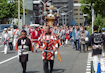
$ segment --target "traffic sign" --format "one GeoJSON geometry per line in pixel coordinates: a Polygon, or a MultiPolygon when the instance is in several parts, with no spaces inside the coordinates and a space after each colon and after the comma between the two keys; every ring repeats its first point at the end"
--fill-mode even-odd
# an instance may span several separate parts
{"type": "Polygon", "coordinates": [[[72,20],[72,25],[75,25],[75,20],[72,20]]]}
{"type": "Polygon", "coordinates": [[[8,4],[13,3],[15,3],[15,1],[7,1],[8,4]]]}

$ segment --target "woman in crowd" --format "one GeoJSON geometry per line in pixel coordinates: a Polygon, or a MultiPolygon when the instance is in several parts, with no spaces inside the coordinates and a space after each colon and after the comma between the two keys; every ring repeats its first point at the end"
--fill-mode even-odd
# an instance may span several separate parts
{"type": "Polygon", "coordinates": [[[2,34],[2,41],[3,43],[1,44],[4,44],[4,54],[7,54],[7,51],[9,38],[10,37],[7,31],[9,29],[5,28],[3,33],[2,34]]]}

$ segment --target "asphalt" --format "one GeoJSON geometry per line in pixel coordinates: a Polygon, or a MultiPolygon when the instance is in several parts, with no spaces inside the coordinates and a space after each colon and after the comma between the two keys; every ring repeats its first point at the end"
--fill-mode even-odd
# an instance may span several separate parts
{"type": "MultiPolygon", "coordinates": [[[[74,51],[76,50],[71,48],[73,47],[70,45],[69,45],[65,47],[61,47],[60,49],[60,53],[62,58],[62,62],[59,62],[57,56],[58,55],[55,55],[54,68],[54,69],[53,73],[85,73],[86,71],[86,65],[88,54],[86,53],[81,53],[78,51],[74,51]]],[[[43,63],[41,53],[39,49],[38,52],[39,53],[35,53],[29,52],[29,60],[27,64],[27,73],[44,73],[43,70],[43,63]]],[[[0,73],[22,73],[22,69],[21,65],[18,60],[18,58],[14,58],[14,59],[2,64],[0,64],[0,73]]],[[[2,53],[0,53],[0,62],[1,62],[17,55],[17,51],[16,53],[15,48],[13,51],[9,51],[7,55],[5,55],[2,53]]],[[[0,47],[0,51],[3,51],[3,47],[0,47]]]]}

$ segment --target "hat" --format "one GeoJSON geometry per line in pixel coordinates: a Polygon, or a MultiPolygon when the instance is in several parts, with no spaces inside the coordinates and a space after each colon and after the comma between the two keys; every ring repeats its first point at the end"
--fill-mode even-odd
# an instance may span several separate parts
{"type": "Polygon", "coordinates": [[[13,27],[13,25],[9,26],[12,27],[13,27]]]}
{"type": "Polygon", "coordinates": [[[100,29],[103,31],[105,31],[105,28],[100,29]]]}
{"type": "Polygon", "coordinates": [[[4,30],[7,30],[7,28],[4,28],[4,30]]]}
{"type": "Polygon", "coordinates": [[[39,28],[39,24],[35,24],[36,29],[38,26],[39,28]]]}

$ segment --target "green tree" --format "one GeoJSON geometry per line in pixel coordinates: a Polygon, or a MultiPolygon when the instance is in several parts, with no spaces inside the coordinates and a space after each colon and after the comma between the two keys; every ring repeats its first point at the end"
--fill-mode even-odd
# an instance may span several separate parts
{"type": "MultiPolygon", "coordinates": [[[[7,0],[0,0],[0,19],[2,23],[7,23],[3,21],[6,20],[9,18],[17,18],[18,16],[18,3],[13,3],[9,4],[8,5],[7,0]]],[[[22,0],[19,1],[21,1],[20,8],[20,13],[22,14],[23,13],[22,4],[22,0]]],[[[25,9],[25,13],[27,13],[27,9],[25,9]]],[[[19,0],[14,0],[17,1],[19,0]]]]}
{"type": "MultiPolygon", "coordinates": [[[[105,10],[105,0],[81,0],[80,3],[83,4],[91,4],[91,2],[94,2],[94,7],[93,7],[95,11],[95,13],[100,14],[104,15],[103,14],[103,10],[105,10]]],[[[81,10],[82,12],[87,14],[91,14],[91,6],[81,6],[81,10]]]]}
{"type": "Polygon", "coordinates": [[[97,14],[97,16],[95,20],[94,25],[99,26],[99,32],[104,26],[105,28],[105,16],[104,18],[101,14],[97,14]]]}

